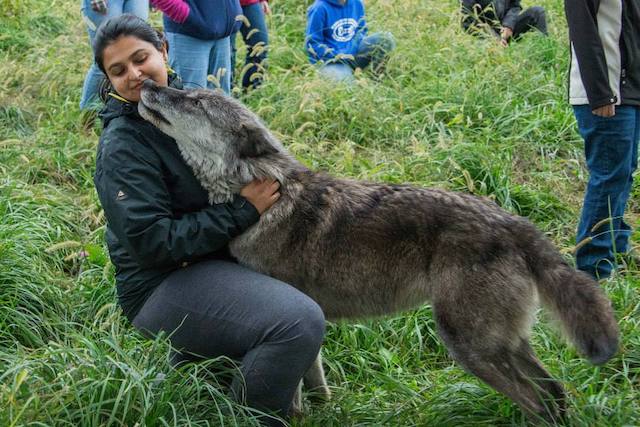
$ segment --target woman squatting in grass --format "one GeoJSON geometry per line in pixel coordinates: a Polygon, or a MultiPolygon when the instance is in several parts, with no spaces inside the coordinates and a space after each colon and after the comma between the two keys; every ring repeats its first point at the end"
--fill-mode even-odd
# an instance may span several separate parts
{"type": "MultiPolygon", "coordinates": [[[[158,33],[143,20],[131,15],[123,15],[104,22],[97,32],[94,45],[96,62],[107,77],[112,87],[101,115],[104,127],[98,149],[94,181],[107,221],[106,238],[111,259],[116,268],[116,282],[119,305],[135,327],[150,338],[163,331],[171,337],[173,364],[222,356],[240,360],[242,378],[236,378],[231,386],[235,396],[254,408],[286,418],[289,414],[297,385],[318,354],[325,330],[325,319],[321,310],[313,300],[287,284],[240,266],[228,254],[227,243],[257,221],[262,213],[279,199],[279,183],[272,181],[255,181],[248,184],[232,202],[210,205],[207,194],[181,156],[174,140],[140,117],[136,108],[143,82],[148,78],[163,86],[180,87],[179,78],[167,71],[167,45],[158,33]]],[[[282,421],[274,417],[262,417],[266,424],[281,425],[282,421]]]]}

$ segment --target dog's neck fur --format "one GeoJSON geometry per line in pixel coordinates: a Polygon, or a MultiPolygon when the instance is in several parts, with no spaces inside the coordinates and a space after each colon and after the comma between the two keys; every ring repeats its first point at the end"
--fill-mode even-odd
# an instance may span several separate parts
{"type": "Polygon", "coordinates": [[[277,138],[265,129],[271,144],[277,150],[249,159],[226,159],[213,151],[204,151],[193,143],[189,141],[178,141],[178,146],[185,161],[193,169],[194,173],[208,192],[210,203],[224,203],[233,200],[235,194],[239,194],[241,189],[254,179],[274,179],[280,182],[282,192],[286,193],[286,188],[291,175],[308,169],[287,152],[277,138]]]}

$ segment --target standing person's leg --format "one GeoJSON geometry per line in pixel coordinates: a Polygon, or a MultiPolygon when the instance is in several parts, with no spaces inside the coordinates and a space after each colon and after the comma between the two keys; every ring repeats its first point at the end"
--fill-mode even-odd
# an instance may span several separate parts
{"type": "Polygon", "coordinates": [[[127,13],[135,15],[145,20],[148,20],[149,12],[149,0],[125,0],[123,7],[123,13],[127,13]]]}
{"type": "Polygon", "coordinates": [[[230,63],[231,70],[230,81],[231,88],[235,87],[235,79],[237,75],[236,68],[236,61],[237,45],[236,47],[238,32],[236,32],[230,35],[230,50],[231,54],[230,63]]]}
{"type": "MultiPolygon", "coordinates": [[[[224,261],[206,261],[175,271],[155,289],[133,321],[135,327],[153,336],[163,330],[167,333],[174,348],[184,353],[190,353],[206,358],[225,356],[241,360],[242,379],[235,379],[232,388],[237,396],[244,396],[247,405],[268,412],[272,412],[284,417],[288,415],[295,391],[302,377],[315,360],[324,336],[325,323],[324,316],[319,306],[303,293],[284,283],[236,264],[224,261]]],[[[272,419],[264,421],[277,425],[282,425],[272,419]]]]}
{"type": "Polygon", "coordinates": [[[241,72],[243,89],[251,88],[257,88],[262,82],[266,64],[268,44],[268,31],[262,4],[260,2],[247,6],[243,6],[243,13],[249,22],[249,27],[243,23],[240,30],[244,41],[247,47],[247,53],[245,62],[245,66],[241,72]]]}
{"type": "Polygon", "coordinates": [[[355,58],[356,66],[363,68],[369,65],[371,65],[373,72],[380,72],[390,52],[396,47],[396,43],[392,34],[388,32],[378,32],[365,37],[360,43],[355,58]]]}
{"type": "Polygon", "coordinates": [[[616,241],[624,242],[628,239],[629,231],[621,231],[622,218],[629,193],[628,188],[634,164],[634,146],[637,151],[637,141],[633,141],[634,131],[634,111],[626,107],[617,107],[614,117],[605,118],[594,115],[588,105],[573,106],[578,125],[579,131],[585,142],[585,157],[590,176],[587,186],[576,240],[579,245],[583,242],[576,254],[577,267],[597,278],[607,278],[616,264],[614,249],[619,252],[621,248],[614,248],[616,241]],[[601,221],[610,218],[606,223],[601,221]],[[598,224],[597,229],[591,230],[598,224]]]}
{"type": "Polygon", "coordinates": [[[169,46],[169,65],[182,79],[185,88],[207,88],[207,75],[209,59],[209,55],[213,42],[202,40],[182,34],[167,32],[166,36],[169,46]]]}
{"type": "MultiPolygon", "coordinates": [[[[91,47],[93,53],[93,42],[97,28],[106,19],[122,14],[123,8],[123,0],[112,0],[107,3],[107,14],[102,14],[91,9],[91,0],[83,0],[81,11],[87,30],[91,47]]],[[[80,110],[98,110],[102,107],[99,98],[99,87],[101,82],[104,78],[104,75],[93,60],[85,78],[83,85],[80,103],[80,110]]]]}
{"type": "Polygon", "coordinates": [[[230,94],[231,84],[231,65],[231,57],[230,36],[213,41],[209,52],[208,65],[208,74],[212,76],[214,81],[207,81],[207,87],[211,89],[220,88],[228,95],[230,94]]]}
{"type": "MultiPolygon", "coordinates": [[[[640,140],[640,107],[636,106],[626,106],[624,107],[636,112],[631,114],[632,119],[635,115],[635,124],[633,133],[631,155],[631,172],[622,197],[626,204],[629,198],[633,183],[633,173],[636,171],[638,163],[638,147],[640,140]]],[[[629,251],[629,237],[632,232],[632,228],[624,220],[624,218],[621,218],[620,227],[620,231],[616,235],[615,239],[616,251],[620,253],[625,253],[629,251]]],[[[622,107],[618,107],[618,111],[622,107]]],[[[635,266],[640,268],[640,265],[635,266]]]]}
{"type": "Polygon", "coordinates": [[[527,9],[518,16],[513,33],[512,39],[515,39],[531,29],[536,29],[545,35],[548,35],[545,9],[540,6],[534,6],[527,9]]]}

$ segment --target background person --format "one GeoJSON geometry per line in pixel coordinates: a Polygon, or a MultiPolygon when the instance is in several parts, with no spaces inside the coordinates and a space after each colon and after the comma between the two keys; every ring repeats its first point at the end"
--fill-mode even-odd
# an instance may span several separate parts
{"type": "Polygon", "coordinates": [[[640,137],[640,3],[636,1],[565,0],[565,8],[571,45],[571,63],[569,89],[569,100],[573,107],[580,134],[584,140],[584,148],[589,176],[577,233],[577,247],[576,256],[577,268],[590,274],[597,279],[608,278],[617,264],[616,253],[626,254],[629,248],[630,227],[623,218],[633,182],[633,173],[637,167],[638,145],[640,137]]]}
{"type": "Polygon", "coordinates": [[[544,8],[540,6],[534,6],[527,9],[523,12],[519,0],[461,0],[461,11],[463,16],[462,27],[467,31],[473,33],[489,33],[497,37],[502,45],[506,46],[512,39],[516,39],[528,31],[536,29],[545,35],[549,34],[547,30],[546,15],[544,8]]]}
{"type": "Polygon", "coordinates": [[[311,64],[320,64],[320,73],[334,80],[349,82],[353,80],[353,72],[355,68],[364,68],[370,65],[375,74],[382,72],[388,55],[395,47],[396,43],[390,32],[379,32],[368,36],[364,4],[361,0],[317,0],[308,8],[305,47],[311,64]]]}
{"type": "MultiPolygon", "coordinates": [[[[271,13],[269,5],[267,0],[240,0],[243,14],[247,22],[243,22],[240,27],[241,36],[246,46],[247,51],[245,59],[245,65],[241,70],[241,86],[244,91],[250,88],[254,89],[262,84],[266,64],[268,45],[268,30],[265,17],[271,13]]],[[[232,70],[235,70],[236,58],[236,34],[231,36],[231,62],[232,70]]]]}
{"type": "MultiPolygon", "coordinates": [[[[173,349],[172,363],[224,356],[240,360],[243,379],[236,378],[231,387],[237,397],[251,407],[287,417],[297,385],[316,357],[323,339],[325,325],[324,314],[315,302],[292,286],[239,265],[228,255],[227,243],[257,221],[262,213],[279,199],[278,183],[274,181],[254,181],[245,186],[231,203],[209,205],[208,195],[181,156],[174,140],[138,115],[137,107],[143,82],[148,78],[163,86],[180,86],[175,74],[169,75],[166,68],[166,45],[154,30],[142,20],[131,15],[123,15],[106,21],[98,30],[95,42],[96,62],[108,77],[113,89],[101,115],[104,125],[98,148],[94,182],[107,222],[105,237],[116,272],[118,303],[134,326],[149,337],[166,331],[173,349]]],[[[276,418],[265,418],[265,424],[282,425],[276,418]]]]}
{"type": "Polygon", "coordinates": [[[231,84],[231,53],[230,36],[239,29],[240,21],[238,17],[243,13],[238,0],[151,0],[152,4],[163,13],[163,24],[168,43],[171,48],[169,54],[169,65],[182,77],[185,88],[219,88],[229,95],[231,84]]]}

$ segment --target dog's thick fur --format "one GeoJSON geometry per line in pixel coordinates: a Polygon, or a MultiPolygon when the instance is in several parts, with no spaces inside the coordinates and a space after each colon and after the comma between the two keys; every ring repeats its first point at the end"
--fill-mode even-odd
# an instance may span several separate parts
{"type": "MultiPolygon", "coordinates": [[[[554,247],[528,220],[508,213],[489,200],[446,190],[362,182],[337,178],[311,171],[294,159],[253,113],[236,101],[220,93],[205,90],[183,91],[159,86],[145,82],[139,107],[140,114],[175,139],[183,156],[210,195],[210,202],[226,202],[252,179],[271,177],[280,181],[281,198],[253,226],[230,243],[231,252],[243,264],[295,286],[316,300],[329,320],[373,317],[410,309],[430,300],[439,333],[455,361],[496,389],[510,397],[527,412],[554,419],[565,408],[563,387],[549,376],[529,345],[529,336],[539,299],[559,319],[563,329],[581,353],[595,364],[605,363],[618,350],[619,332],[610,303],[595,281],[569,266],[554,247]]],[[[319,362],[307,377],[314,387],[326,387],[319,362]]]]}

